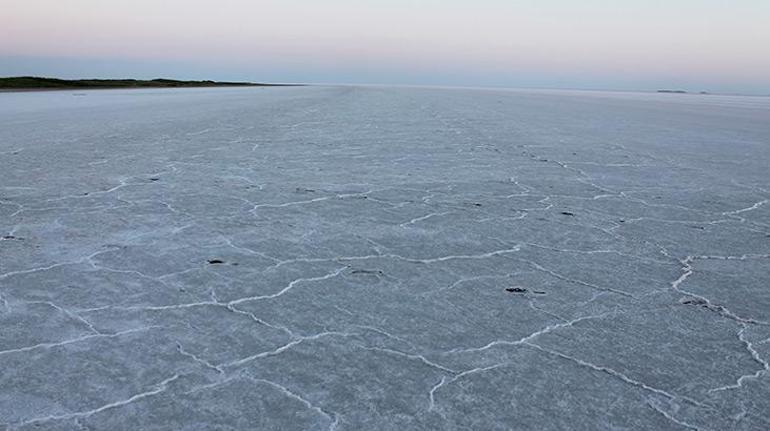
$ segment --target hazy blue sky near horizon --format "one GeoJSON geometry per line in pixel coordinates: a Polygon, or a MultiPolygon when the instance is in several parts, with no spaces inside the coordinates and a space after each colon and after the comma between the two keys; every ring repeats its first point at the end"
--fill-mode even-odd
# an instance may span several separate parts
{"type": "Polygon", "coordinates": [[[359,0],[131,0],[0,0],[0,75],[42,75],[68,77],[125,77],[307,82],[616,89],[643,90],[663,88],[770,94],[770,0],[359,0]]]}

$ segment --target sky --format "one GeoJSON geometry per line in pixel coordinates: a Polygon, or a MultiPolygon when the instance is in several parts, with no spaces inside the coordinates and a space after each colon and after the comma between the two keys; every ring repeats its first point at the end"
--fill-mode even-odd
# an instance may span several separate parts
{"type": "Polygon", "coordinates": [[[653,90],[661,88],[733,93],[770,94],[770,0],[300,0],[0,0],[0,76],[31,75],[71,78],[94,77],[172,78],[284,82],[607,89],[616,90],[653,90]]]}

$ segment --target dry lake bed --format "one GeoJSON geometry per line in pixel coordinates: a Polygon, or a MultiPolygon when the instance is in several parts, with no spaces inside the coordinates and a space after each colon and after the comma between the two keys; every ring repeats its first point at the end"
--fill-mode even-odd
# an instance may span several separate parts
{"type": "Polygon", "coordinates": [[[769,430],[770,418],[770,98],[663,94],[350,87],[73,91],[0,94],[0,429],[23,430],[460,430],[696,430],[769,430]]]}

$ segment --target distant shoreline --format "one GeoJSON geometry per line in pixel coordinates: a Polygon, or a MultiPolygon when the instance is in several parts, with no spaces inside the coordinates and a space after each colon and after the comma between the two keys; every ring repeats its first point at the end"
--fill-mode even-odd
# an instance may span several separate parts
{"type": "Polygon", "coordinates": [[[132,79],[85,79],[69,80],[53,78],[25,76],[23,77],[12,77],[0,78],[0,92],[64,91],[79,90],[138,89],[179,88],[257,87],[303,86],[305,84],[278,84],[243,82],[222,82],[206,80],[202,81],[189,81],[166,79],[140,80],[132,79]]]}

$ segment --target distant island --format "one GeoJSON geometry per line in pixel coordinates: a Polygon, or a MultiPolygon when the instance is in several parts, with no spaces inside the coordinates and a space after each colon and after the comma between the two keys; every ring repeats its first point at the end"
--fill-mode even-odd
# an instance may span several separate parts
{"type": "Polygon", "coordinates": [[[211,87],[244,87],[267,86],[287,86],[295,84],[271,84],[244,82],[220,82],[207,80],[201,81],[187,81],[168,79],[139,80],[133,79],[83,79],[71,80],[41,77],[26,76],[22,77],[12,77],[0,78],[0,90],[38,90],[61,89],[109,89],[132,88],[188,88],[211,87]]]}
{"type": "MultiPolygon", "coordinates": [[[[691,93],[687,91],[683,90],[659,89],[661,90],[657,90],[657,93],[672,94],[695,94],[697,93],[691,93]]],[[[702,95],[709,95],[712,94],[706,91],[699,91],[697,94],[702,95]]]]}

